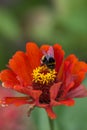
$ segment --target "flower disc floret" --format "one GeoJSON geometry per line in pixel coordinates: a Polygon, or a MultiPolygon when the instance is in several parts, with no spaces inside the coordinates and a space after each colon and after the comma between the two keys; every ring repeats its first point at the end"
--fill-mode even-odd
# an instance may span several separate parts
{"type": "Polygon", "coordinates": [[[33,70],[33,74],[32,72],[33,78],[33,82],[41,84],[48,84],[54,82],[54,81],[56,77],[56,73],[55,69],[52,70],[48,68],[45,66],[41,66],[33,70]]]}

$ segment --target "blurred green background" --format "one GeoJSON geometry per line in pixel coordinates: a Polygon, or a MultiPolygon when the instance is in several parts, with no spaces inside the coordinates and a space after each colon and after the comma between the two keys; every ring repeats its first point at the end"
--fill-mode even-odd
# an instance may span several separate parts
{"type": "MultiPolygon", "coordinates": [[[[65,51],[67,55],[71,53],[75,53],[80,60],[82,60],[87,61],[87,0],[43,0],[45,1],[37,0],[0,0],[0,70],[5,68],[7,66],[5,66],[8,62],[9,58],[18,50],[24,50],[26,42],[30,41],[34,41],[40,45],[44,43],[49,44],[60,43],[65,51]]],[[[83,99],[80,99],[76,100],[77,104],[73,107],[59,107],[55,108],[56,114],[57,112],[58,118],[54,121],[55,129],[56,130],[87,130],[87,98],[83,99]]],[[[48,123],[47,116],[43,109],[36,109],[32,112],[32,116],[29,120],[29,118],[25,119],[27,123],[28,122],[32,122],[32,126],[35,126],[31,128],[31,125],[26,125],[26,130],[50,130],[49,124],[48,123]]],[[[84,83],[87,87],[87,80],[85,80],[84,83]]]]}

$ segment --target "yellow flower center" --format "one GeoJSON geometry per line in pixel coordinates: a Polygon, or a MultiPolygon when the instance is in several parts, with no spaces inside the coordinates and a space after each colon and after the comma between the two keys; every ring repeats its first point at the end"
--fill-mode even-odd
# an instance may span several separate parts
{"type": "Polygon", "coordinates": [[[50,83],[54,82],[55,78],[56,78],[56,74],[57,74],[55,70],[56,69],[52,69],[52,70],[48,68],[44,65],[45,66],[41,66],[33,70],[32,77],[33,75],[33,82],[41,84],[46,84],[46,85],[50,83]]]}

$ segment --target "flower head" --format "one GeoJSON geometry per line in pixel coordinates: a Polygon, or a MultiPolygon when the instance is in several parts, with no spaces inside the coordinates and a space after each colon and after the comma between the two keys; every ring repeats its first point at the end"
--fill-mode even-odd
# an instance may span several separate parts
{"type": "Polygon", "coordinates": [[[17,106],[25,104],[29,104],[30,110],[29,108],[29,113],[35,106],[44,108],[47,112],[49,117],[53,119],[57,116],[55,114],[51,108],[55,106],[62,105],[70,106],[74,105],[74,98],[87,96],[87,91],[83,85],[81,85],[87,71],[87,65],[85,62],[79,61],[75,55],[73,54],[69,55],[65,60],[64,57],[64,52],[59,44],[56,44],[52,46],[47,45],[43,45],[39,48],[35,43],[27,43],[26,46],[26,52],[18,51],[15,53],[13,57],[9,61],[8,65],[8,69],[1,71],[0,76],[0,80],[1,80],[4,87],[13,89],[21,93],[25,94],[25,96],[23,97],[6,97],[0,100],[0,103],[5,105],[6,104],[14,104],[17,106]]]}

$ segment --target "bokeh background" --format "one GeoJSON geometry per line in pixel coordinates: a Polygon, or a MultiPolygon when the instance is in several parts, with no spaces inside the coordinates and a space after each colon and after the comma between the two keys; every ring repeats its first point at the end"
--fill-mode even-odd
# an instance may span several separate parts
{"type": "MultiPolygon", "coordinates": [[[[0,70],[4,69],[9,59],[17,50],[24,50],[26,42],[31,41],[33,41],[40,45],[44,43],[53,45],[55,43],[60,43],[63,47],[66,53],[66,56],[71,53],[72,53],[76,54],[79,59],[87,62],[87,0],[32,0],[0,0],[0,70]]],[[[3,118],[0,118],[0,129],[3,130],[37,130],[50,130],[49,124],[46,113],[43,109],[39,109],[37,108],[32,112],[32,116],[29,118],[26,113],[28,108],[28,106],[24,106],[18,108],[11,106],[11,109],[10,107],[6,108],[0,108],[0,116],[3,118]],[[11,114],[9,110],[13,111],[12,112],[11,114]],[[16,127],[13,126],[16,125],[16,127]],[[7,113],[6,115],[4,114],[7,113]],[[3,124],[2,122],[3,119],[3,124]]],[[[53,121],[55,126],[55,130],[87,130],[87,98],[83,99],[77,99],[76,101],[76,105],[73,107],[68,107],[62,106],[54,108],[55,112],[57,113],[58,117],[57,119],[53,121]]],[[[0,96],[2,96],[3,90],[0,89],[0,96]]],[[[87,87],[87,77],[84,83],[87,87]]],[[[9,93],[8,90],[6,90],[6,93],[9,93]]]]}

